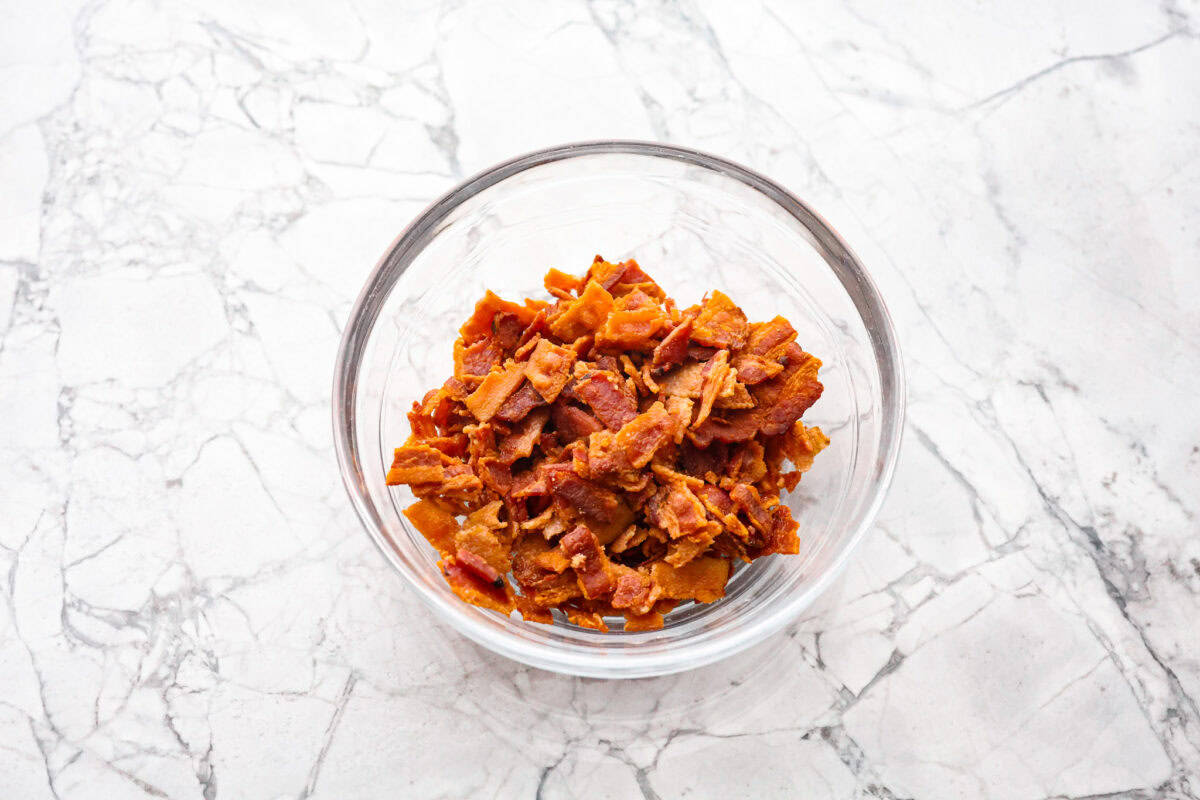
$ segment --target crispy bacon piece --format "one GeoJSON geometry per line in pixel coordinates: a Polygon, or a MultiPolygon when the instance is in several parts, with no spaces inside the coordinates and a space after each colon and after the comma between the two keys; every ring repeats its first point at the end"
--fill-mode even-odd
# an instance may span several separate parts
{"type": "Polygon", "coordinates": [[[514,606],[511,588],[505,582],[500,586],[485,581],[452,557],[448,557],[439,562],[443,573],[455,594],[467,603],[500,612],[506,615],[512,612],[514,606]]]}
{"type": "Polygon", "coordinates": [[[621,507],[621,499],[616,493],[598,484],[580,477],[573,471],[557,470],[547,475],[548,483],[553,496],[578,513],[594,521],[603,522],[613,517],[621,507]]]}
{"type": "Polygon", "coordinates": [[[692,599],[704,603],[713,602],[724,595],[724,588],[730,572],[730,564],[726,559],[706,556],[694,559],[679,568],[664,562],[655,563],[650,571],[652,579],[665,598],[683,600],[692,599]]]}
{"type": "Polygon", "coordinates": [[[516,423],[526,418],[534,409],[545,405],[544,399],[529,382],[525,381],[521,383],[518,389],[509,396],[495,413],[495,418],[505,422],[516,423]]]}
{"type": "Polygon", "coordinates": [[[546,339],[540,339],[525,366],[525,375],[531,385],[547,403],[553,402],[570,379],[577,354],[573,350],[556,345],[546,339]]]}
{"type": "Polygon", "coordinates": [[[594,334],[607,317],[613,306],[613,296],[595,281],[588,282],[583,291],[575,300],[569,301],[561,313],[549,319],[549,331],[560,340],[572,341],[580,337],[594,334]]]}
{"type": "Polygon", "coordinates": [[[591,599],[611,594],[616,584],[611,563],[601,547],[594,533],[582,524],[563,536],[559,546],[576,574],[585,597],[591,599]]]}
{"type": "Polygon", "coordinates": [[[651,362],[653,371],[660,372],[682,363],[687,354],[688,343],[692,332],[694,321],[690,316],[675,326],[654,349],[651,362]]]}
{"type": "Polygon", "coordinates": [[[481,422],[486,422],[491,419],[513,392],[515,392],[524,378],[523,364],[513,361],[502,367],[498,367],[489,372],[476,390],[466,397],[464,403],[473,416],[481,422]]]}
{"type": "Polygon", "coordinates": [[[548,292],[560,298],[568,298],[582,288],[583,284],[582,280],[552,267],[545,276],[544,285],[548,292]]]}
{"type": "Polygon", "coordinates": [[[719,350],[714,357],[704,364],[702,371],[702,383],[700,393],[701,403],[695,419],[692,423],[693,427],[700,425],[707,419],[718,396],[722,391],[731,375],[731,371],[728,364],[728,350],[719,350]]]}
{"type": "Polygon", "coordinates": [[[517,609],[525,620],[553,624],[557,608],[574,625],[607,631],[606,617],[625,617],[625,631],[655,630],[666,624],[663,617],[683,601],[712,602],[723,595],[732,562],[799,550],[798,526],[780,493],[792,490],[829,439],[799,418],[821,395],[817,359],[796,344],[796,331],[782,317],[752,325],[727,296],[715,290],[699,305],[681,310],[634,260],[614,264],[597,256],[582,279],[551,269],[544,284],[556,302],[509,302],[488,291],[464,324],[453,349],[453,376],[411,406],[411,438],[394,452],[387,483],[408,485],[417,498],[404,515],[441,555],[439,563],[452,590],[466,602],[504,613],[517,609]]]}
{"type": "Polygon", "coordinates": [[[601,370],[588,373],[574,385],[573,392],[581,399],[590,406],[595,416],[609,428],[616,431],[637,416],[637,400],[628,387],[615,373],[601,370]]]}
{"type": "Polygon", "coordinates": [[[514,427],[511,433],[501,439],[499,443],[499,460],[506,464],[511,464],[518,459],[529,456],[540,437],[543,429],[550,416],[550,409],[546,407],[541,407],[532,411],[514,427]]]}
{"type": "Polygon", "coordinates": [[[615,437],[615,445],[630,466],[637,468],[645,466],[659,449],[672,439],[675,429],[676,422],[661,403],[654,403],[646,412],[639,415],[621,427],[615,437]]]}
{"type": "Polygon", "coordinates": [[[433,501],[421,500],[405,509],[404,514],[418,531],[444,556],[454,551],[454,539],[460,527],[454,515],[433,501]]]}
{"type": "Polygon", "coordinates": [[[616,300],[611,311],[596,334],[595,344],[597,348],[611,352],[651,350],[654,346],[653,338],[664,328],[669,325],[669,319],[656,302],[638,288],[616,300]]]}
{"type": "Polygon", "coordinates": [[[720,349],[741,349],[748,339],[749,325],[745,314],[726,295],[719,291],[713,291],[703,304],[695,322],[691,337],[692,341],[702,346],[720,349]]]}
{"type": "Polygon", "coordinates": [[[476,304],[474,312],[459,331],[465,344],[471,344],[484,337],[492,334],[494,330],[494,321],[497,314],[504,312],[514,315],[523,328],[531,322],[539,309],[547,305],[539,301],[527,301],[524,306],[504,300],[489,290],[481,300],[476,304]]]}
{"type": "Polygon", "coordinates": [[[395,450],[393,462],[386,476],[386,483],[390,485],[413,484],[427,484],[441,482],[445,477],[445,466],[454,462],[440,450],[424,443],[411,443],[395,450]]]}

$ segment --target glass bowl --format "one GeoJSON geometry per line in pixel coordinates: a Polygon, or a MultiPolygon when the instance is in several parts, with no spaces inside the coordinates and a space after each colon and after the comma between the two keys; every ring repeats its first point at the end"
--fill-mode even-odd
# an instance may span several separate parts
{"type": "Polygon", "coordinates": [[[888,313],[869,275],[843,241],[817,214],[778,184],[730,161],[681,147],[621,140],[562,145],[515,158],[468,180],[432,204],[398,237],[377,265],[352,310],[338,353],[332,402],[337,456],[351,501],[376,546],[436,615],[484,647],[535,667],[583,676],[622,678],[666,674],[707,664],[746,648],[782,628],[834,580],[877,515],[896,463],[903,421],[904,385],[900,355],[888,313]],[[459,327],[487,288],[509,299],[546,296],[541,278],[550,266],[578,274],[598,252],[613,261],[632,257],[684,307],[713,288],[724,290],[756,321],[783,314],[799,332],[799,344],[822,359],[823,396],[804,416],[805,423],[820,425],[833,441],[786,501],[800,525],[801,553],[793,556],[772,555],[736,570],[721,601],[676,608],[660,631],[624,632],[618,619],[607,634],[560,622],[548,627],[466,605],[453,594],[436,566],[437,554],[400,513],[413,499],[407,488],[384,485],[392,450],[407,438],[410,404],[452,374],[452,345],[459,327]]]}

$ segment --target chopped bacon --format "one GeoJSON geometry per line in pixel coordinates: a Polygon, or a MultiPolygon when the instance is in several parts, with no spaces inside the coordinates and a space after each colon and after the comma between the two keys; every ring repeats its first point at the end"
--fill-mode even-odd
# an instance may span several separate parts
{"type": "Polygon", "coordinates": [[[510,434],[502,438],[499,443],[499,456],[501,461],[506,464],[510,464],[520,458],[527,457],[532,453],[534,446],[539,441],[543,428],[550,417],[550,409],[546,407],[540,407],[531,412],[515,426],[510,434]]]}
{"type": "Polygon", "coordinates": [[[504,585],[499,572],[480,556],[472,551],[459,547],[455,555],[457,563],[484,581],[493,584],[496,588],[500,588],[504,585]]]}
{"type": "Polygon", "coordinates": [[[641,615],[626,613],[625,617],[626,621],[624,626],[624,630],[629,632],[658,630],[664,628],[664,619],[662,614],[657,611],[652,611],[648,613],[641,615]]]}
{"type": "Polygon", "coordinates": [[[611,311],[596,335],[595,346],[603,350],[622,352],[628,351],[651,350],[654,344],[652,340],[669,323],[669,319],[656,303],[639,289],[616,299],[611,311]]]}
{"type": "Polygon", "coordinates": [[[615,583],[612,565],[607,556],[601,548],[595,534],[584,525],[580,525],[562,537],[559,546],[575,571],[586,598],[596,598],[612,593],[615,583]]]}
{"type": "Polygon", "coordinates": [[[395,449],[393,462],[386,476],[387,485],[438,483],[445,478],[445,466],[454,461],[439,450],[424,443],[415,443],[395,449]]]}
{"type": "Polygon", "coordinates": [[[591,520],[602,522],[612,517],[621,506],[620,497],[614,492],[594,482],[580,478],[574,471],[555,471],[547,475],[551,493],[569,507],[591,520]]]}
{"type": "Polygon", "coordinates": [[[524,377],[523,365],[513,361],[502,367],[494,368],[483,380],[477,389],[463,401],[467,408],[476,419],[485,422],[492,418],[511,394],[516,391],[524,377]]]}
{"type": "Polygon", "coordinates": [[[579,291],[584,284],[580,279],[556,269],[551,268],[544,277],[544,285],[548,292],[560,298],[565,298],[579,291]]]}
{"type": "Polygon", "coordinates": [[[508,352],[514,351],[518,346],[526,327],[533,320],[529,319],[522,320],[514,313],[502,310],[493,317],[493,332],[495,341],[503,351],[508,352]]]}
{"type": "Polygon", "coordinates": [[[704,379],[705,363],[693,362],[680,367],[661,377],[658,381],[662,393],[668,396],[678,396],[690,398],[697,398],[701,397],[704,379]]]}
{"type": "Polygon", "coordinates": [[[512,590],[505,582],[499,587],[482,579],[450,556],[439,563],[448,583],[456,595],[467,603],[507,614],[513,610],[512,590]]]}
{"type": "Polygon", "coordinates": [[[522,382],[519,388],[509,396],[495,413],[495,418],[505,422],[516,423],[528,417],[534,409],[545,405],[544,399],[529,382],[522,382]]]}
{"type": "Polygon", "coordinates": [[[740,510],[746,514],[751,524],[760,531],[768,534],[772,527],[772,518],[771,511],[764,506],[757,490],[752,486],[745,484],[735,484],[729,493],[732,501],[740,510]]]}
{"type": "Polygon", "coordinates": [[[463,346],[461,342],[456,343],[455,352],[455,376],[462,380],[478,379],[484,377],[495,367],[503,363],[504,349],[491,337],[485,337],[468,346],[463,346]]]}
{"type": "Polygon", "coordinates": [[[688,317],[674,327],[660,343],[654,349],[652,359],[652,367],[654,372],[660,372],[671,367],[682,363],[687,354],[688,343],[693,329],[694,320],[688,317]]]}
{"type": "Polygon", "coordinates": [[[597,418],[613,431],[618,430],[637,415],[637,399],[622,380],[614,373],[606,371],[592,371],[574,385],[573,391],[581,399],[589,405],[597,418]]]}
{"type": "Polygon", "coordinates": [[[654,403],[648,410],[623,425],[616,435],[616,446],[630,466],[640,468],[646,465],[660,448],[672,439],[675,429],[675,419],[669,414],[661,403],[654,403]]]}
{"type": "Polygon", "coordinates": [[[476,305],[473,314],[461,328],[460,332],[465,344],[471,344],[484,337],[492,334],[494,319],[499,312],[507,312],[514,315],[522,325],[529,325],[539,308],[527,305],[521,305],[503,300],[489,290],[476,305]]]}
{"type": "Polygon", "coordinates": [[[613,306],[613,297],[597,282],[590,280],[579,297],[569,302],[563,311],[549,320],[549,328],[551,333],[561,340],[571,341],[583,336],[593,334],[606,319],[613,306]]]}
{"type": "Polygon", "coordinates": [[[570,379],[576,356],[574,351],[554,344],[548,340],[541,339],[533,351],[525,367],[525,375],[531,385],[547,403],[553,402],[570,379]]]}
{"type": "Polygon", "coordinates": [[[408,485],[417,499],[403,514],[442,556],[439,564],[453,592],[466,602],[504,613],[517,609],[525,620],[554,625],[556,608],[573,624],[606,632],[606,618],[623,616],[625,631],[657,630],[681,601],[711,602],[722,596],[733,562],[799,551],[798,526],[780,494],[793,489],[828,440],[819,429],[806,426],[799,418],[820,396],[819,361],[796,344],[796,331],[781,317],[753,325],[729,298],[715,290],[699,305],[681,310],[633,259],[615,264],[597,256],[582,279],[552,269],[543,282],[556,302],[509,302],[488,291],[463,325],[453,350],[454,375],[413,404],[408,416],[413,436],[394,452],[387,483],[408,485]]]}
{"type": "Polygon", "coordinates": [[[613,565],[616,571],[615,588],[613,589],[611,603],[614,608],[621,609],[631,609],[634,613],[643,614],[648,612],[653,602],[651,598],[652,586],[648,576],[636,570],[620,565],[613,565]]]}
{"type": "Polygon", "coordinates": [[[733,364],[742,383],[749,385],[756,385],[776,375],[784,369],[783,364],[755,354],[742,353],[735,357],[733,364]]]}
{"type": "Polygon", "coordinates": [[[704,556],[694,559],[679,568],[664,562],[655,563],[650,571],[652,579],[665,598],[683,600],[691,599],[705,603],[712,602],[723,596],[730,569],[729,561],[722,558],[704,556]]]}
{"type": "Polygon", "coordinates": [[[712,359],[705,363],[702,369],[702,384],[700,393],[701,403],[695,419],[692,423],[693,427],[700,425],[707,419],[717,398],[731,375],[731,371],[728,364],[728,350],[720,350],[712,359]]]}
{"type": "Polygon", "coordinates": [[[567,443],[604,429],[604,425],[594,416],[588,412],[560,401],[555,403],[551,410],[554,423],[558,432],[567,443]]]}
{"type": "Polygon", "coordinates": [[[740,349],[746,343],[749,333],[749,325],[745,314],[722,292],[714,290],[704,302],[698,315],[690,338],[699,345],[721,349],[740,349]]]}
{"type": "Polygon", "coordinates": [[[404,514],[417,530],[444,556],[450,554],[454,549],[454,538],[460,527],[454,515],[432,500],[421,500],[404,510],[404,514]]]}
{"type": "Polygon", "coordinates": [[[485,486],[503,497],[511,491],[513,482],[510,465],[499,458],[491,456],[485,456],[477,461],[476,467],[478,475],[485,486]]]}

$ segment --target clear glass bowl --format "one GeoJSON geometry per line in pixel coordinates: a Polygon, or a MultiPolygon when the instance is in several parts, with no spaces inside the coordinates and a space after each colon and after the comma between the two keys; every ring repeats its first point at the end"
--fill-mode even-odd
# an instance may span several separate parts
{"type": "Polygon", "coordinates": [[[884,498],[897,459],[904,411],[904,384],[898,347],[885,305],[862,265],[832,229],[804,203],[770,180],[731,162],[685,148],[650,143],[604,141],[560,146],[513,159],[472,178],[435,202],[402,233],[380,260],[353,308],[338,354],[333,391],[335,442],[342,475],[354,507],[378,548],[428,606],[462,633],[495,652],[543,669],[592,677],[644,677],[693,668],[733,654],[782,628],[832,582],[868,529],[884,498]],[[450,376],[457,329],[487,288],[510,299],[545,295],[540,280],[549,267],[580,273],[598,252],[611,261],[633,257],[684,307],[715,287],[727,292],[756,321],[783,314],[798,329],[800,345],[823,360],[824,395],[805,415],[805,423],[820,425],[833,440],[787,502],[800,524],[801,554],[763,558],[734,572],[724,599],[712,604],[689,604],[668,615],[663,630],[647,632],[596,632],[560,622],[548,627],[463,604],[451,591],[436,566],[437,554],[400,513],[413,500],[406,487],[388,488],[383,480],[393,451],[410,434],[406,414],[415,400],[450,376]]]}

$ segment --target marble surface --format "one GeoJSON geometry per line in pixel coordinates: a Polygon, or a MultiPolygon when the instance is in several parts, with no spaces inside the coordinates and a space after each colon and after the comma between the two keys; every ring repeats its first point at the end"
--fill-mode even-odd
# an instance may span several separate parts
{"type": "Polygon", "coordinates": [[[0,13],[0,791],[5,798],[961,798],[1200,798],[1200,266],[1200,9],[1195,2],[974,4],[510,2],[6,0],[0,13]],[[778,179],[816,206],[856,248],[888,299],[907,356],[911,397],[906,443],[892,494],[859,558],[836,588],[787,632],[732,660],[674,677],[623,683],[570,679],[525,668],[480,650],[433,620],[387,568],[350,511],[332,458],[328,398],[333,352],[351,302],[377,255],[427,200],[496,160],[550,143],[610,136],[668,140],[727,155],[778,179]]]}

